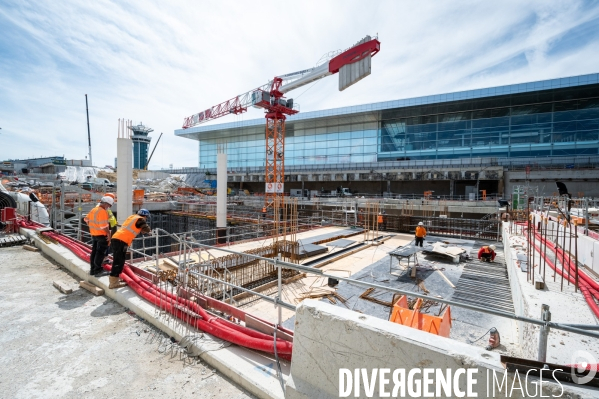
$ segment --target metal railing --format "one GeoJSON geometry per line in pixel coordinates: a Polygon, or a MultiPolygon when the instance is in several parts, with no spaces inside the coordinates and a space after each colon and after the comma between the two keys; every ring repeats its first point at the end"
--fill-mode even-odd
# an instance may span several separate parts
{"type": "MultiPolygon", "coordinates": [[[[492,166],[502,167],[511,170],[523,170],[528,167],[532,170],[544,170],[582,168],[599,168],[599,156],[551,157],[494,158],[494,157],[423,160],[387,161],[360,163],[303,165],[285,165],[286,174],[309,172],[319,173],[325,171],[352,171],[362,170],[369,171],[373,170],[380,171],[395,169],[427,169],[438,167],[444,168],[454,167],[459,168],[470,167],[476,169],[492,166]]],[[[216,174],[216,168],[209,168],[189,167],[176,169],[162,169],[161,172],[184,174],[191,173],[207,173],[216,174]]],[[[264,167],[234,167],[228,169],[234,174],[264,173],[264,167]]]]}

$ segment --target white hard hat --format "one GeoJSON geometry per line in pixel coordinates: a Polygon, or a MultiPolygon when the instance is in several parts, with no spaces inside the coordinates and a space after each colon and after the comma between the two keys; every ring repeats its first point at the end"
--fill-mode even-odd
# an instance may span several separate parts
{"type": "Polygon", "coordinates": [[[493,250],[497,249],[496,248],[496,246],[494,245],[490,245],[489,248],[493,250]]]}
{"type": "Polygon", "coordinates": [[[114,199],[108,196],[105,196],[101,198],[101,202],[108,203],[111,207],[114,203],[114,199]]]}
{"type": "Polygon", "coordinates": [[[418,224],[419,226],[423,226],[423,222],[419,222],[418,224]]]}

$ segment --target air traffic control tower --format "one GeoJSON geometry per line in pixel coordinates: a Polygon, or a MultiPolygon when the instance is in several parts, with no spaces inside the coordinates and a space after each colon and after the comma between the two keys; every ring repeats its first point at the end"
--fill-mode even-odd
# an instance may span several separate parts
{"type": "Polygon", "coordinates": [[[130,127],[133,133],[132,137],[133,147],[133,169],[145,169],[148,159],[148,149],[152,138],[147,135],[154,130],[145,126],[140,122],[139,124],[130,127]]]}

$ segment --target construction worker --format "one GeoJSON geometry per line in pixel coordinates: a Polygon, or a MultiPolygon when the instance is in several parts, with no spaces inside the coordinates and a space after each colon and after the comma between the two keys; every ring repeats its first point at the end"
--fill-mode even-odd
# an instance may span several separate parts
{"type": "Polygon", "coordinates": [[[97,277],[101,277],[107,274],[103,269],[102,264],[107,249],[111,242],[111,234],[109,226],[109,215],[107,211],[113,204],[114,200],[110,197],[105,196],[101,198],[101,202],[88,213],[84,220],[88,225],[90,233],[92,237],[92,249],[90,257],[90,270],[89,274],[97,277]]]}
{"type": "Polygon", "coordinates": [[[128,217],[114,235],[112,240],[111,249],[113,252],[113,262],[109,280],[109,289],[113,289],[122,287],[126,285],[119,277],[124,267],[127,249],[132,243],[133,239],[140,233],[145,234],[150,233],[150,228],[146,221],[150,213],[147,209],[141,209],[135,214],[128,217]]]}
{"type": "MultiPolygon", "coordinates": [[[[110,208],[107,210],[109,217],[109,225],[112,236],[116,232],[117,228],[117,220],[110,208]]],[[[113,201],[116,201],[116,197],[114,193],[106,193],[105,196],[113,199],[113,201]]]]}
{"type": "Polygon", "coordinates": [[[485,246],[481,247],[478,253],[478,259],[484,261],[489,262],[493,262],[496,256],[496,252],[495,251],[496,247],[495,245],[491,245],[489,246],[485,246]]]}
{"type": "MultiPolygon", "coordinates": [[[[107,209],[107,210],[109,217],[108,222],[109,220],[109,226],[111,234],[111,236],[113,236],[117,230],[117,220],[113,213],[111,209],[107,209]]],[[[106,250],[105,256],[104,263],[111,263],[111,261],[107,258],[110,253],[111,253],[111,249],[109,245],[106,250]]],[[[111,198],[116,201],[116,197],[114,193],[106,193],[105,196],[111,198]]]]}
{"type": "Polygon", "coordinates": [[[265,219],[267,214],[267,208],[265,205],[262,209],[262,218],[265,219]]]}
{"type": "Polygon", "coordinates": [[[423,222],[419,222],[416,228],[415,233],[415,245],[418,246],[423,247],[423,243],[424,239],[425,238],[427,233],[425,228],[424,227],[423,222]]]}

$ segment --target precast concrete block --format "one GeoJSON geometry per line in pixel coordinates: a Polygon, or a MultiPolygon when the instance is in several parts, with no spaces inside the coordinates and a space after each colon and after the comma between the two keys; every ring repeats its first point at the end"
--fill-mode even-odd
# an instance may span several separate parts
{"type": "MultiPolygon", "coordinates": [[[[396,395],[390,397],[420,397],[462,397],[461,392],[467,397],[490,397],[494,377],[504,381],[503,390],[495,389],[493,398],[523,398],[525,389],[532,393],[539,382],[537,378],[518,376],[507,372],[500,361],[500,354],[460,342],[314,300],[304,300],[297,309],[294,336],[293,360],[285,394],[287,399],[357,397],[385,397],[397,387],[396,395]],[[450,373],[452,384],[448,391],[442,384],[437,370],[450,373]],[[511,390],[506,387],[520,386],[522,390],[511,390]]],[[[577,388],[563,387],[551,380],[543,378],[542,395],[580,395],[577,388]]]]}

